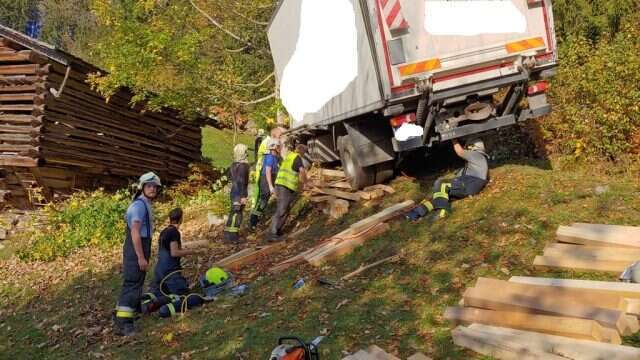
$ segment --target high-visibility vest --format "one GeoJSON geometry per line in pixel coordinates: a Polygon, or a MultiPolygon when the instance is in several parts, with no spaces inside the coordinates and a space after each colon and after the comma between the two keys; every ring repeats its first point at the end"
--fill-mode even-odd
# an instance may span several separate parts
{"type": "Polygon", "coordinates": [[[294,171],[293,167],[294,163],[299,156],[295,151],[290,151],[284,159],[281,165],[276,179],[275,184],[283,186],[293,191],[297,191],[299,186],[299,172],[294,171]]]}
{"type": "Polygon", "coordinates": [[[266,136],[263,140],[259,146],[257,154],[256,165],[256,183],[259,183],[259,180],[263,164],[263,160],[265,155],[269,153],[269,150],[267,149],[267,145],[270,139],[272,138],[270,136],[266,136]]]}

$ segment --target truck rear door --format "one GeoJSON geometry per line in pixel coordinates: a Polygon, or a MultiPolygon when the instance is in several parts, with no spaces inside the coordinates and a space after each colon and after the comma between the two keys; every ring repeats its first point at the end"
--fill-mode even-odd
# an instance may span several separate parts
{"type": "Polygon", "coordinates": [[[388,57],[385,61],[392,84],[392,98],[411,88],[417,78],[432,77],[435,91],[508,75],[519,71],[515,61],[524,55],[535,57],[537,67],[545,67],[556,62],[556,44],[550,0],[486,0],[454,1],[432,0],[373,0],[377,8],[380,34],[386,47],[388,57]]]}

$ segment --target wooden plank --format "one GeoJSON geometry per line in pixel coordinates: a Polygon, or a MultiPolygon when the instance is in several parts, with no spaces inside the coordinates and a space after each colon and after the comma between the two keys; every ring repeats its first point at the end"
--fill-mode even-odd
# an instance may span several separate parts
{"type": "Polygon", "coordinates": [[[255,248],[255,251],[237,257],[231,260],[225,261],[221,263],[217,263],[217,266],[223,267],[229,270],[237,270],[249,264],[253,263],[260,258],[270,255],[280,250],[285,244],[285,242],[280,242],[275,244],[266,246],[260,247],[255,248]]]}
{"type": "Polygon", "coordinates": [[[376,345],[372,345],[367,348],[367,352],[370,357],[370,359],[379,360],[400,360],[399,358],[391,354],[389,354],[385,351],[376,345]]]}
{"type": "Polygon", "coordinates": [[[568,258],[553,256],[535,256],[534,265],[540,268],[561,268],[582,271],[592,271],[607,272],[617,274],[621,273],[632,263],[627,261],[600,261],[575,258],[568,258]]]}
{"type": "Polygon", "coordinates": [[[387,223],[381,223],[351,239],[343,241],[335,245],[330,245],[323,251],[312,257],[304,257],[312,266],[320,266],[327,261],[340,257],[352,252],[356,248],[361,245],[369,239],[380,235],[388,231],[390,227],[387,223]]]}
{"type": "Polygon", "coordinates": [[[332,196],[352,201],[358,201],[362,200],[360,194],[356,193],[349,193],[333,189],[323,188],[314,188],[313,191],[332,196]]]}
{"type": "Polygon", "coordinates": [[[12,124],[29,124],[35,126],[42,124],[42,117],[35,117],[31,115],[14,115],[0,114],[0,122],[12,124]]]}
{"type": "Polygon", "coordinates": [[[38,160],[36,159],[26,157],[16,156],[4,155],[0,155],[0,166],[5,166],[28,167],[34,167],[38,166],[38,160]]]}
{"type": "Polygon", "coordinates": [[[382,189],[374,189],[376,190],[366,191],[362,191],[358,192],[363,200],[372,200],[384,197],[385,193],[382,189]]]}
{"type": "Polygon", "coordinates": [[[339,181],[341,182],[336,182],[327,184],[326,186],[334,188],[344,189],[349,190],[353,190],[350,183],[345,181],[339,181]]]}
{"type": "Polygon", "coordinates": [[[460,326],[452,331],[453,341],[455,345],[469,349],[477,353],[501,360],[567,360],[566,358],[551,354],[539,349],[532,349],[528,346],[511,341],[506,337],[499,337],[471,328],[460,326]]]}
{"type": "Polygon", "coordinates": [[[320,196],[313,196],[309,198],[310,201],[314,203],[319,203],[326,202],[335,198],[332,196],[327,195],[324,195],[320,196]]]}
{"type": "Polygon", "coordinates": [[[27,64],[23,65],[0,65],[0,75],[14,75],[23,74],[27,75],[36,74],[40,71],[39,65],[35,64],[27,64]]]}
{"type": "Polygon", "coordinates": [[[390,186],[382,184],[378,184],[370,186],[364,188],[363,191],[370,191],[379,189],[389,194],[393,194],[395,193],[395,189],[390,186]]]}
{"type": "Polygon", "coordinates": [[[523,284],[482,277],[477,280],[476,288],[495,289],[499,289],[503,292],[511,294],[514,296],[521,295],[533,297],[552,297],[556,299],[564,299],[598,307],[622,311],[631,314],[640,315],[640,301],[637,299],[626,299],[620,296],[613,294],[595,293],[588,290],[576,289],[564,289],[553,287],[523,284]]]}
{"type": "Polygon", "coordinates": [[[551,243],[546,245],[544,250],[546,255],[546,252],[565,255],[577,254],[581,254],[592,257],[613,258],[617,257],[621,260],[626,260],[630,259],[634,261],[640,260],[640,249],[602,246],[595,246],[571,244],[559,243],[551,243]]]}
{"type": "Polygon", "coordinates": [[[322,176],[340,178],[345,178],[346,176],[344,172],[344,171],[339,170],[327,169],[321,169],[321,174],[322,176]]]}
{"type": "Polygon", "coordinates": [[[560,226],[556,233],[557,240],[561,242],[585,245],[604,246],[631,248],[640,248],[640,239],[632,238],[627,235],[626,236],[622,236],[618,233],[590,228],[580,227],[574,227],[560,226]]]}
{"type": "Polygon", "coordinates": [[[524,313],[520,312],[498,311],[476,308],[450,307],[445,310],[444,317],[450,321],[455,325],[476,323],[538,332],[580,339],[592,340],[617,344],[621,344],[621,339],[617,331],[609,331],[594,320],[524,313]]]}
{"type": "Polygon", "coordinates": [[[543,351],[563,357],[563,359],[584,360],[623,360],[640,359],[640,349],[628,346],[624,346],[584,340],[574,339],[563,337],[513,329],[495,327],[479,324],[472,324],[469,328],[483,333],[490,338],[496,338],[505,339],[510,342],[515,344],[519,344],[528,348],[543,351]]]}
{"type": "Polygon", "coordinates": [[[509,294],[495,289],[477,288],[468,288],[463,295],[466,307],[467,306],[503,311],[513,311],[554,315],[595,320],[603,326],[609,328],[614,329],[621,333],[626,329],[627,323],[622,311],[601,308],[561,298],[547,297],[535,297],[520,295],[509,294]]]}
{"type": "Polygon", "coordinates": [[[32,52],[29,50],[22,50],[24,51],[14,52],[9,52],[1,53],[0,56],[0,62],[23,62],[30,61],[30,60],[32,56],[32,52]]]}
{"type": "Polygon", "coordinates": [[[611,293],[628,298],[640,299],[640,284],[616,282],[582,280],[530,277],[514,276],[508,281],[517,283],[534,285],[551,286],[561,288],[585,289],[594,292],[611,293]]]}
{"type": "Polygon", "coordinates": [[[406,359],[409,360],[431,360],[433,359],[427,356],[422,353],[417,353],[406,359]]]}
{"type": "Polygon", "coordinates": [[[387,208],[382,211],[371,216],[365,219],[359,221],[351,225],[349,229],[350,233],[356,233],[361,231],[369,227],[373,224],[380,222],[385,222],[396,217],[401,215],[413,208],[415,204],[413,200],[408,200],[401,203],[399,203],[387,208]]]}
{"type": "Polygon", "coordinates": [[[640,226],[613,225],[603,224],[579,223],[574,223],[570,226],[580,228],[597,229],[595,230],[610,232],[615,233],[619,233],[623,236],[634,236],[640,238],[640,226]]]}

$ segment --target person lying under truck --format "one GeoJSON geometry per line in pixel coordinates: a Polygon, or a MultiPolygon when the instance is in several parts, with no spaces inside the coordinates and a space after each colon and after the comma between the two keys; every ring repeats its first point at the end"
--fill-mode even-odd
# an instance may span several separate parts
{"type": "Polygon", "coordinates": [[[246,145],[242,144],[237,144],[234,148],[234,161],[230,168],[231,193],[230,191],[231,209],[224,229],[223,238],[224,242],[231,243],[238,243],[240,240],[239,234],[242,221],[244,208],[247,202],[248,194],[248,188],[250,168],[248,161],[248,149],[246,145]]]}
{"type": "Polygon", "coordinates": [[[437,180],[434,185],[432,198],[429,200],[425,199],[419,205],[406,215],[407,220],[415,221],[429,214],[435,219],[445,218],[451,211],[451,200],[464,198],[475,195],[481,192],[488,183],[489,175],[488,157],[484,143],[480,138],[474,138],[466,142],[467,145],[465,149],[457,140],[453,140],[454,151],[458,156],[466,161],[464,168],[460,169],[457,173],[455,178],[448,180],[442,178],[437,180]]]}
{"type": "Polygon", "coordinates": [[[275,183],[281,160],[280,155],[280,141],[277,139],[270,139],[267,145],[269,152],[264,157],[259,183],[258,194],[258,198],[251,212],[250,221],[250,228],[254,231],[266,208],[271,197],[275,190],[275,183]]]}
{"type": "MultiPolygon", "coordinates": [[[[160,317],[169,317],[180,311],[182,304],[181,298],[187,295],[190,291],[188,283],[182,272],[181,258],[202,253],[203,249],[183,249],[182,244],[181,234],[179,229],[183,220],[183,212],[181,208],[174,208],[169,214],[170,224],[160,233],[159,242],[158,261],[154,270],[154,276],[148,292],[143,295],[142,308],[143,312],[148,313],[159,311],[160,317]]],[[[197,295],[187,298],[187,308],[192,308],[200,305],[204,302],[197,295]]]]}

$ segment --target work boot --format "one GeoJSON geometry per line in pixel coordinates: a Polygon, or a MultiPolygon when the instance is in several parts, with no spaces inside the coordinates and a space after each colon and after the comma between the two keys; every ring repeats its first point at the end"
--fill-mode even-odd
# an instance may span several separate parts
{"type": "Polygon", "coordinates": [[[265,238],[267,242],[273,243],[278,242],[283,240],[283,237],[277,234],[272,233],[268,233],[265,238]]]}
{"type": "Polygon", "coordinates": [[[131,320],[127,319],[117,318],[113,313],[114,334],[118,336],[130,337],[135,335],[136,331],[134,325],[134,324],[131,320]]]}
{"type": "Polygon", "coordinates": [[[434,211],[427,217],[427,222],[428,224],[432,224],[438,221],[446,219],[449,215],[448,211],[444,209],[438,209],[434,211]]]}

